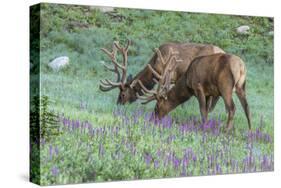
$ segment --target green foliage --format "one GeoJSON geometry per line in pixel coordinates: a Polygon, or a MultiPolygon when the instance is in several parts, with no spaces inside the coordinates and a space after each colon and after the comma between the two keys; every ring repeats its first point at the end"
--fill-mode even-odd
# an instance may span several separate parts
{"type": "Polygon", "coordinates": [[[103,71],[102,66],[98,65],[100,61],[108,61],[105,56],[99,49],[105,47],[110,48],[114,39],[124,43],[127,39],[131,39],[133,43],[129,52],[129,59],[130,69],[135,74],[140,68],[135,68],[134,64],[141,66],[145,65],[149,60],[153,53],[153,49],[164,43],[173,41],[182,42],[208,43],[216,45],[228,52],[236,54],[242,57],[248,64],[263,63],[273,64],[273,37],[267,33],[273,30],[273,22],[268,18],[262,17],[236,16],[212,14],[205,14],[178,12],[171,12],[146,10],[116,9],[114,12],[104,13],[93,7],[83,6],[74,6],[50,4],[42,4],[41,17],[41,44],[40,42],[42,71],[46,72],[51,70],[45,65],[54,58],[61,55],[66,55],[70,57],[71,65],[63,72],[68,75],[83,75],[88,77],[97,76],[99,71],[103,71]],[[242,25],[249,25],[251,29],[249,35],[240,35],[236,33],[236,28],[242,25]]]}
{"type": "Polygon", "coordinates": [[[40,145],[33,142],[31,142],[30,145],[30,181],[36,183],[36,184],[40,184],[41,173],[40,164],[40,145]]]}

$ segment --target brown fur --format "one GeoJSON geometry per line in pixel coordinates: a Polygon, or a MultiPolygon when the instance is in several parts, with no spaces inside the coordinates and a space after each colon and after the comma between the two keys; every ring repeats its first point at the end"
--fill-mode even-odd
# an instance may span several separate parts
{"type": "Polygon", "coordinates": [[[228,112],[227,129],[228,130],[232,129],[233,125],[233,118],[235,111],[235,106],[232,97],[233,90],[235,91],[241,103],[246,115],[248,121],[249,129],[251,129],[251,120],[249,108],[246,98],[245,88],[246,78],[246,68],[243,61],[238,56],[222,53],[198,57],[193,60],[187,70],[177,82],[175,86],[167,93],[167,100],[164,99],[158,100],[155,108],[155,112],[158,117],[161,118],[179,105],[187,101],[190,97],[194,96],[198,99],[202,120],[206,122],[210,104],[216,102],[219,97],[223,98],[226,108],[228,112]]]}
{"type": "MultiPolygon", "coordinates": [[[[183,43],[167,43],[160,46],[159,49],[164,58],[167,56],[170,50],[177,51],[178,53],[178,59],[182,59],[184,61],[179,62],[172,74],[171,82],[176,83],[179,78],[185,73],[191,62],[195,57],[217,53],[224,53],[223,50],[216,46],[205,44],[183,43]]],[[[133,79],[129,81],[125,84],[125,88],[120,89],[119,96],[117,102],[119,104],[124,104],[128,102],[132,103],[137,99],[136,94],[142,95],[141,88],[139,84],[135,81],[140,80],[147,89],[152,89],[155,84],[152,80],[154,76],[147,66],[143,70],[136,75],[133,79]]],[[[155,52],[153,56],[150,60],[149,63],[152,67],[155,70],[162,75],[163,69],[163,65],[155,52]]]]}

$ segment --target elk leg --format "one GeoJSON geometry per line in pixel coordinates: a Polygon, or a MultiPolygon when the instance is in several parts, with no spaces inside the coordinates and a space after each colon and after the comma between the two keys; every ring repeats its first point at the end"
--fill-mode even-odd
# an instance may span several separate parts
{"type": "Polygon", "coordinates": [[[246,116],[248,122],[249,130],[251,130],[251,116],[248,103],[246,97],[245,88],[243,85],[243,88],[236,87],[236,93],[242,106],[246,116]]]}
{"type": "Polygon", "coordinates": [[[206,99],[206,107],[207,113],[211,111],[208,110],[210,110],[213,100],[213,96],[207,96],[206,99]]]}
{"type": "Polygon", "coordinates": [[[214,109],[219,99],[219,96],[215,97],[212,97],[212,100],[210,105],[208,109],[208,112],[212,112],[214,109]]]}
{"type": "Polygon", "coordinates": [[[233,119],[235,112],[235,106],[232,98],[232,94],[225,96],[223,96],[226,108],[227,108],[228,113],[227,128],[226,132],[229,132],[233,127],[233,119]]]}
{"type": "Polygon", "coordinates": [[[201,85],[202,84],[198,84],[197,91],[197,99],[198,97],[200,111],[203,123],[207,121],[207,113],[206,102],[206,98],[204,94],[203,89],[201,85]]]}

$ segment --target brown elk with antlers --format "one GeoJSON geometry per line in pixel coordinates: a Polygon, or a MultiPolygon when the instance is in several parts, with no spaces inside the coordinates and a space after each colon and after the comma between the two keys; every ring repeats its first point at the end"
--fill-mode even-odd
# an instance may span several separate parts
{"type": "MultiPolygon", "coordinates": [[[[207,120],[209,106],[211,105],[213,99],[217,99],[220,95],[223,99],[228,112],[227,131],[231,130],[233,126],[233,119],[235,111],[235,106],[232,97],[233,90],[235,91],[241,103],[247,118],[249,129],[251,129],[251,120],[249,106],[246,97],[245,89],[246,81],[246,68],[243,61],[238,56],[227,54],[219,53],[217,54],[198,57],[193,60],[185,74],[179,79],[173,88],[169,90],[168,81],[166,81],[170,76],[170,71],[166,71],[161,75],[157,90],[149,91],[145,87],[140,81],[138,81],[146,95],[138,98],[145,100],[144,104],[156,98],[157,102],[155,109],[155,113],[156,117],[161,118],[179,105],[188,100],[190,97],[195,96],[198,100],[201,114],[203,122],[207,120]]],[[[173,68],[172,62],[165,62],[166,67],[165,70],[173,68]]]]}
{"type": "MultiPolygon", "coordinates": [[[[144,95],[141,91],[141,87],[137,81],[137,80],[141,80],[144,86],[149,90],[153,88],[155,84],[154,79],[158,80],[158,77],[154,75],[150,68],[153,68],[158,74],[162,74],[164,70],[164,66],[162,63],[162,58],[167,59],[172,54],[169,54],[170,50],[177,53],[172,56],[175,56],[182,61],[177,61],[174,69],[171,75],[171,82],[174,83],[179,79],[181,75],[185,73],[190,63],[195,57],[199,56],[212,54],[221,52],[223,54],[223,50],[217,47],[212,45],[208,45],[188,43],[167,43],[160,46],[156,51],[153,56],[150,60],[147,66],[141,71],[132,79],[127,78],[127,71],[128,49],[130,44],[130,40],[125,47],[121,47],[118,42],[113,42],[113,48],[112,52],[108,51],[107,49],[103,48],[102,49],[110,58],[113,64],[113,68],[105,64],[104,65],[107,69],[115,73],[116,73],[117,78],[115,82],[111,81],[107,79],[101,80],[100,89],[102,91],[109,91],[115,88],[119,88],[120,92],[118,97],[117,104],[124,104],[128,102],[133,102],[137,99],[137,95],[144,95]],[[117,56],[117,52],[121,52],[123,59],[122,64],[118,63],[116,56],[117,56]],[[163,55],[159,56],[160,52],[163,55]]],[[[215,102],[211,105],[214,106],[215,102]]]]}

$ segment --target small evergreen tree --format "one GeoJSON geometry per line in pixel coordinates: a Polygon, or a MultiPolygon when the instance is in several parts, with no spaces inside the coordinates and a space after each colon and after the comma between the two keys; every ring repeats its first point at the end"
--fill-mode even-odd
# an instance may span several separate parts
{"type": "Polygon", "coordinates": [[[39,143],[40,139],[40,105],[40,100],[38,96],[33,96],[32,99],[30,107],[30,138],[31,144],[38,143],[39,143]]]}
{"type": "Polygon", "coordinates": [[[55,136],[59,134],[58,123],[58,115],[48,109],[50,102],[49,98],[46,96],[42,96],[41,100],[40,101],[40,134],[41,138],[45,138],[47,140],[51,138],[53,136],[55,136]]]}
{"type": "Polygon", "coordinates": [[[58,120],[58,116],[54,112],[49,110],[49,106],[50,102],[49,98],[46,96],[42,96],[39,100],[39,96],[34,96],[31,104],[30,115],[30,133],[31,141],[34,143],[39,143],[40,139],[44,138],[46,141],[50,140],[52,136],[55,136],[59,134],[58,120]]]}

